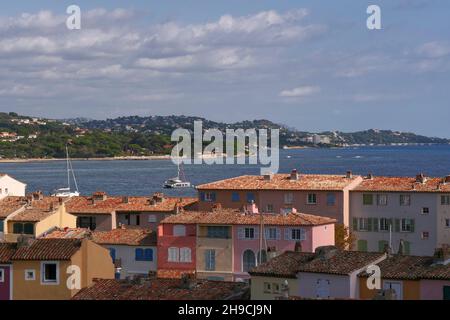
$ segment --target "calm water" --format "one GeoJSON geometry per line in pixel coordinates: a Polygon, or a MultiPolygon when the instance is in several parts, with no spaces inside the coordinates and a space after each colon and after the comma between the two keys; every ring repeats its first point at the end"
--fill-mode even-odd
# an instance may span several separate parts
{"type": "MultiPolygon", "coordinates": [[[[370,172],[376,175],[382,175],[411,176],[423,172],[431,176],[442,176],[450,174],[450,145],[444,146],[388,147],[368,147],[337,149],[323,149],[281,150],[280,155],[280,172],[289,172],[293,167],[304,173],[320,173],[343,174],[349,169],[358,174],[366,174],[370,172]]],[[[171,161],[165,160],[133,161],[74,161],[73,163],[81,194],[89,194],[98,190],[102,190],[114,195],[148,195],[157,191],[162,191],[161,184],[167,179],[176,175],[176,167],[171,161]]],[[[28,184],[28,191],[41,190],[47,193],[52,192],[55,188],[64,187],[66,170],[64,161],[33,163],[0,163],[0,171],[7,173],[28,184]]],[[[220,179],[246,174],[259,174],[259,166],[241,165],[187,165],[184,170],[188,180],[195,185],[220,179]]],[[[177,190],[164,190],[165,193],[173,195],[195,195],[195,189],[181,189],[177,190]]]]}

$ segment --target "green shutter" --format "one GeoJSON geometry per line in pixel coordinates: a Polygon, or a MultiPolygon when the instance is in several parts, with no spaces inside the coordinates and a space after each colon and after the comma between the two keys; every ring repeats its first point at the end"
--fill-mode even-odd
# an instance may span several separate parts
{"type": "Polygon", "coordinates": [[[357,244],[358,250],[359,251],[367,252],[367,240],[358,240],[357,244]]]}
{"type": "Polygon", "coordinates": [[[381,239],[378,243],[379,247],[379,252],[383,252],[385,251],[385,247],[388,243],[388,241],[382,240],[381,239]]]}
{"type": "Polygon", "coordinates": [[[414,219],[410,219],[410,226],[411,232],[415,232],[415,221],[414,219]]]}
{"type": "Polygon", "coordinates": [[[400,232],[400,219],[395,219],[394,222],[394,226],[395,232],[400,232]]]}
{"type": "Polygon", "coordinates": [[[374,232],[378,232],[379,228],[379,223],[378,218],[373,218],[373,230],[374,232]]]}
{"type": "Polygon", "coordinates": [[[353,231],[358,231],[358,222],[357,218],[353,218],[353,231]]]}
{"type": "Polygon", "coordinates": [[[406,255],[410,255],[410,242],[406,241],[404,241],[404,254],[406,255]]]}
{"type": "Polygon", "coordinates": [[[373,219],[371,218],[369,218],[367,219],[368,223],[368,228],[367,228],[369,232],[373,230],[372,229],[373,219]]]}

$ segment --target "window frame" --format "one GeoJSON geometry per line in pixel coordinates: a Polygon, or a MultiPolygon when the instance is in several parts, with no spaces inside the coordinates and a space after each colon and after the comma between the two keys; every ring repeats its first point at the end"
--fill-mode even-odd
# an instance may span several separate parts
{"type": "Polygon", "coordinates": [[[34,269],[25,269],[24,272],[24,277],[25,281],[35,281],[36,279],[36,270],[34,269]],[[28,275],[30,272],[32,275],[33,276],[29,278],[28,275]]]}
{"type": "Polygon", "coordinates": [[[41,273],[40,271],[41,277],[41,285],[59,285],[60,281],[60,274],[59,265],[59,261],[42,261],[41,264],[41,273]],[[46,275],[45,268],[46,265],[55,265],[56,269],[56,277],[55,281],[50,281],[46,279],[46,275]]]}
{"type": "Polygon", "coordinates": [[[362,197],[363,205],[367,206],[375,204],[374,203],[374,196],[375,195],[366,193],[362,195],[362,197]],[[366,201],[368,200],[370,199],[370,201],[366,201]]]}
{"type": "Polygon", "coordinates": [[[240,196],[239,192],[232,192],[231,198],[232,202],[240,202],[240,196]]]}
{"type": "Polygon", "coordinates": [[[176,263],[180,262],[179,259],[179,248],[177,247],[169,247],[168,249],[168,253],[167,260],[168,262],[172,262],[176,263]],[[174,258],[171,253],[171,252],[174,253],[174,258]],[[170,259],[173,258],[175,259],[170,259]]]}
{"type": "Polygon", "coordinates": [[[182,237],[186,236],[186,226],[181,224],[178,224],[173,226],[173,236],[176,237],[182,237]]]}
{"type": "Polygon", "coordinates": [[[302,241],[306,240],[306,233],[304,229],[302,228],[290,228],[289,233],[289,239],[293,241],[302,241]],[[296,236],[298,235],[299,237],[297,238],[296,236]],[[295,238],[294,236],[295,233],[295,238]]]}
{"type": "Polygon", "coordinates": [[[411,195],[407,194],[401,194],[400,197],[400,206],[411,206],[411,195]],[[408,201],[405,201],[405,199],[408,199],[408,201]]]}
{"type": "Polygon", "coordinates": [[[269,213],[274,213],[274,208],[273,204],[267,204],[266,207],[266,212],[269,213]]]}
{"type": "Polygon", "coordinates": [[[410,218],[403,218],[401,219],[400,220],[400,232],[405,233],[410,233],[414,232],[411,230],[413,229],[412,226],[414,225],[414,221],[413,223],[410,222],[414,220],[410,218]],[[407,220],[410,223],[406,224],[407,220]],[[408,226],[409,226],[409,228],[405,228],[408,226]]]}
{"type": "Polygon", "coordinates": [[[284,204],[289,204],[287,205],[293,204],[294,200],[294,194],[291,192],[287,192],[286,194],[285,192],[283,196],[284,204]]]}
{"type": "Polygon", "coordinates": [[[157,223],[157,216],[154,214],[150,214],[149,216],[148,214],[147,221],[149,223],[157,223]]]}
{"type": "Polygon", "coordinates": [[[387,206],[388,204],[388,195],[386,194],[384,194],[380,193],[382,194],[377,194],[376,200],[377,202],[377,206],[387,206]],[[384,199],[384,201],[381,200],[384,199]]]}
{"type": "Polygon", "coordinates": [[[187,247],[183,247],[179,249],[179,261],[183,263],[191,263],[192,261],[192,252],[191,248],[187,247]]]}
{"type": "Polygon", "coordinates": [[[448,205],[450,205],[450,195],[441,195],[441,206],[448,205]]]}
{"type": "Polygon", "coordinates": [[[317,194],[315,193],[308,193],[307,195],[306,204],[309,205],[317,205],[317,194]],[[314,201],[309,201],[312,200],[313,197],[314,201]]]}
{"type": "Polygon", "coordinates": [[[265,235],[264,235],[266,240],[277,240],[278,238],[279,231],[278,228],[274,227],[269,227],[265,228],[265,235]],[[271,231],[274,231],[275,236],[273,238],[271,235],[271,231]]]}
{"type": "Polygon", "coordinates": [[[208,271],[216,271],[216,250],[212,249],[207,249],[204,251],[205,259],[205,270],[208,271]]]}
{"type": "Polygon", "coordinates": [[[328,193],[327,194],[327,206],[335,206],[336,204],[336,194],[331,192],[330,192],[328,193]],[[330,196],[332,199],[332,201],[330,201],[330,196]]]}
{"type": "Polygon", "coordinates": [[[256,228],[252,227],[244,227],[244,232],[243,232],[244,234],[243,235],[245,240],[252,240],[256,239],[256,228]],[[249,236],[251,233],[251,237],[247,237],[247,231],[249,231],[249,236]]]}
{"type": "Polygon", "coordinates": [[[369,231],[368,224],[369,226],[368,219],[369,218],[358,218],[358,231],[367,232],[369,231]],[[365,228],[362,228],[362,226],[365,226],[365,228]]]}
{"type": "Polygon", "coordinates": [[[430,214],[430,208],[428,207],[422,207],[420,213],[422,215],[426,215],[430,214]],[[428,212],[425,212],[426,211],[428,212]]]}

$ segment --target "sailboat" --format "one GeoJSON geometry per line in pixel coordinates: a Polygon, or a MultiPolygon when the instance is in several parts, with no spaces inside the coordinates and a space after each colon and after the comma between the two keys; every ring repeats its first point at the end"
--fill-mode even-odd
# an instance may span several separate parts
{"type": "Polygon", "coordinates": [[[67,143],[65,147],[66,149],[66,153],[67,175],[67,186],[66,188],[62,188],[55,190],[55,193],[51,196],[62,197],[72,197],[79,196],[80,194],[78,188],[77,182],[72,165],[72,163],[69,156],[68,146],[67,143]],[[71,174],[74,181],[75,191],[72,192],[70,178],[71,174]]]}
{"type": "Polygon", "coordinates": [[[164,188],[187,188],[191,187],[191,183],[187,181],[186,181],[184,173],[180,165],[179,155],[178,146],[177,144],[177,159],[178,157],[177,166],[177,176],[173,178],[169,179],[164,182],[164,188]]]}

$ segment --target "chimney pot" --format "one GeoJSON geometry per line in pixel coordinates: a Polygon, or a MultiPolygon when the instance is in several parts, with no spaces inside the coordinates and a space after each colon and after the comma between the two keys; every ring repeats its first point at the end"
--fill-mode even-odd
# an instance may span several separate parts
{"type": "Polygon", "coordinates": [[[294,169],[291,171],[290,180],[297,181],[299,179],[299,175],[297,169],[294,169]]]}
{"type": "Polygon", "coordinates": [[[352,172],[353,171],[347,171],[346,174],[346,178],[351,179],[353,177],[352,172]]]}

